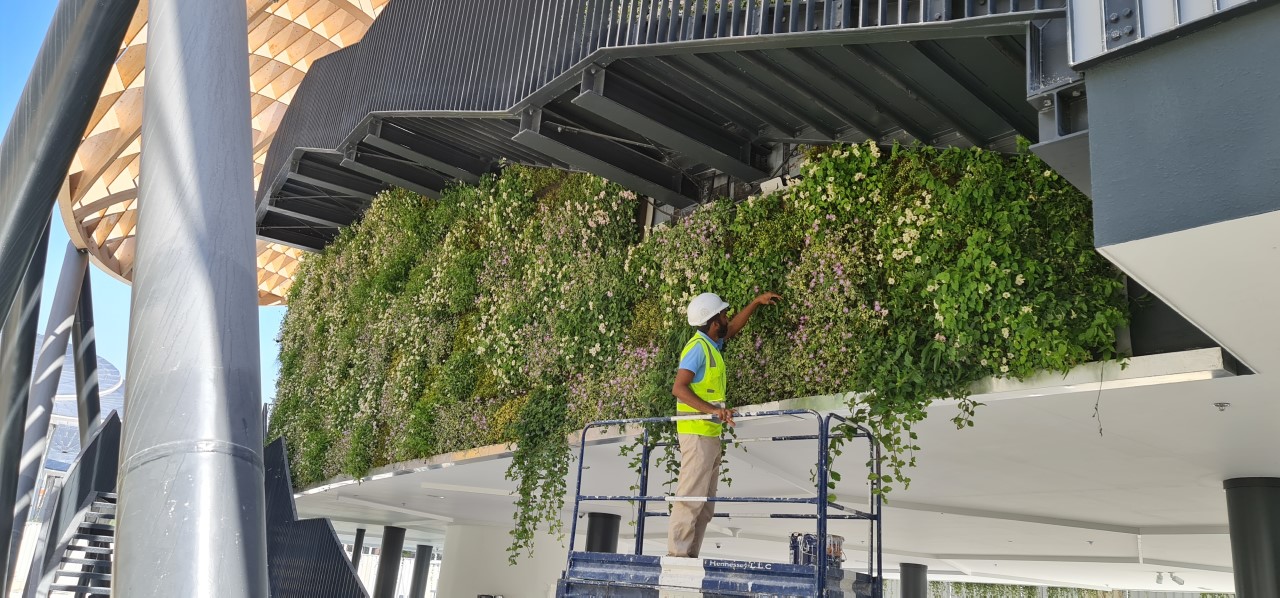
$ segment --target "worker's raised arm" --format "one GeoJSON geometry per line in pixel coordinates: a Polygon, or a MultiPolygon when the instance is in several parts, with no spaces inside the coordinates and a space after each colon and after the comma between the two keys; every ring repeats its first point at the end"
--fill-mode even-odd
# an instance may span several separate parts
{"type": "Polygon", "coordinates": [[[781,298],[777,293],[767,292],[760,295],[736,314],[730,322],[726,335],[726,339],[730,339],[736,336],[746,324],[759,305],[775,305],[781,298]]]}
{"type": "Polygon", "coordinates": [[[672,393],[680,402],[705,414],[715,415],[728,425],[734,426],[732,411],[718,406],[703,400],[694,393],[690,386],[693,381],[694,372],[682,368],[677,370],[676,378],[672,388],[672,393]]]}

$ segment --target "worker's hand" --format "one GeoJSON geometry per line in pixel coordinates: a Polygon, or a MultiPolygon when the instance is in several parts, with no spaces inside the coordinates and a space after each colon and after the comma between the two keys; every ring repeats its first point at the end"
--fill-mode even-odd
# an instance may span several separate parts
{"type": "Polygon", "coordinates": [[[726,408],[721,408],[716,411],[715,415],[725,424],[729,425],[730,427],[734,427],[735,423],[733,419],[735,413],[731,410],[726,408]]]}
{"type": "Polygon", "coordinates": [[[772,292],[765,292],[757,297],[754,302],[760,305],[774,305],[783,298],[779,295],[772,292]]]}

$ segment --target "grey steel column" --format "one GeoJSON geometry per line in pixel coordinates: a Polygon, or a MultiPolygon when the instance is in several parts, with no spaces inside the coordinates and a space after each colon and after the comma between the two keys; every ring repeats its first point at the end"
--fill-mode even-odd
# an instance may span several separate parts
{"type": "Polygon", "coordinates": [[[376,574],[374,590],[371,598],[395,598],[400,564],[402,558],[405,529],[393,526],[384,526],[383,531],[378,567],[376,574]]]}
{"type": "Polygon", "coordinates": [[[139,0],[62,0],[59,4],[9,126],[0,145],[0,266],[0,313],[7,313],[21,283],[23,269],[15,265],[32,263],[41,233],[50,221],[50,211],[95,107],[105,80],[117,57],[122,40],[139,0]]]}
{"type": "Polygon", "coordinates": [[[358,568],[361,557],[366,530],[365,528],[357,528],[354,542],[351,562],[354,570],[355,568],[358,572],[358,568]]]}
{"type": "Polygon", "coordinates": [[[9,558],[7,569],[11,580],[15,571],[17,555],[42,468],[46,450],[50,420],[74,321],[80,289],[87,267],[87,256],[68,243],[64,257],[58,282],[50,308],[44,336],[37,355],[35,368],[31,376],[31,390],[27,405],[16,497],[12,514],[14,520],[9,542],[9,558]]]}
{"type": "Polygon", "coordinates": [[[426,598],[427,586],[433,549],[428,545],[417,545],[411,580],[411,586],[408,594],[408,598],[426,598]]]}
{"type": "Polygon", "coordinates": [[[620,521],[621,517],[617,514],[592,512],[587,514],[586,552],[617,553],[620,521]]]}
{"type": "MultiPolygon", "coordinates": [[[[0,539],[8,539],[13,529],[13,519],[7,515],[12,514],[16,491],[19,459],[21,452],[23,426],[26,416],[27,400],[30,390],[31,366],[33,362],[41,292],[46,259],[48,227],[40,238],[30,263],[25,270],[19,292],[5,321],[3,331],[0,335],[0,411],[4,418],[0,434],[0,515],[0,539]]],[[[8,541],[0,541],[0,563],[8,563],[10,559],[8,541]]],[[[6,577],[0,585],[7,597],[11,577],[6,577]]]]}
{"type": "Polygon", "coordinates": [[[1276,568],[1280,560],[1280,478],[1237,478],[1224,481],[1223,485],[1226,492],[1229,528],[1236,596],[1252,598],[1280,598],[1280,569],[1276,568]]]}
{"type": "Polygon", "coordinates": [[[909,563],[900,563],[901,598],[925,598],[929,596],[926,565],[909,563]]]}
{"type": "Polygon", "coordinates": [[[134,598],[207,597],[256,598],[268,595],[261,410],[246,5],[240,1],[150,0],[137,238],[131,308],[126,397],[113,595],[134,598]]]}
{"type": "Polygon", "coordinates": [[[77,396],[77,401],[80,441],[82,447],[87,445],[101,414],[97,368],[96,335],[94,324],[90,274],[87,266],[80,290],[72,332],[72,340],[77,396]]]}

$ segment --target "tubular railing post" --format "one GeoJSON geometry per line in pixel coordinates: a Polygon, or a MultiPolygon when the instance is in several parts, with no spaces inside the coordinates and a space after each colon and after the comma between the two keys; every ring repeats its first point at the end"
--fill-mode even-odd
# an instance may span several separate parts
{"type": "Polygon", "coordinates": [[[59,4],[9,126],[0,145],[0,240],[0,313],[7,313],[23,280],[23,268],[13,266],[32,263],[40,237],[50,221],[52,207],[98,100],[101,89],[116,59],[128,25],[136,9],[137,0],[62,0],[59,4]]]}
{"type": "MultiPolygon", "coordinates": [[[[39,313],[40,298],[46,261],[47,245],[49,233],[46,225],[45,231],[37,240],[35,253],[22,273],[22,283],[4,322],[3,331],[0,335],[0,412],[4,418],[0,434],[0,539],[9,538],[13,530],[13,511],[23,430],[26,414],[39,313]]],[[[0,541],[0,563],[10,563],[9,545],[8,541],[0,541]]],[[[0,585],[8,596],[13,576],[8,576],[0,585]]]]}
{"type": "Polygon", "coordinates": [[[829,477],[828,462],[829,418],[817,417],[819,423],[818,478],[819,492],[817,498],[817,575],[815,591],[818,595],[825,594],[828,555],[827,546],[827,520],[825,516],[828,508],[828,481],[829,477]]]}
{"type": "Polygon", "coordinates": [[[144,102],[139,202],[127,372],[126,411],[122,442],[113,596],[256,597],[268,595],[264,483],[250,114],[249,71],[246,4],[234,1],[149,0],[146,64],[148,90],[144,102]]]}
{"type": "Polygon", "coordinates": [[[68,244],[63,260],[58,282],[50,308],[44,336],[36,360],[36,365],[31,377],[31,389],[28,399],[13,516],[14,520],[9,542],[9,559],[6,570],[11,580],[16,570],[17,555],[30,509],[35,499],[35,489],[42,470],[54,400],[56,396],[78,301],[87,266],[87,255],[79,252],[74,245],[68,244]]]}
{"type": "Polygon", "coordinates": [[[77,397],[77,405],[80,441],[82,447],[87,445],[101,414],[97,365],[96,342],[90,274],[87,266],[81,284],[72,331],[72,340],[77,397]]]}
{"type": "MultiPolygon", "coordinates": [[[[649,445],[650,438],[648,426],[645,426],[642,441],[642,450],[638,491],[640,496],[648,496],[648,480],[651,449],[649,445]]],[[[643,554],[643,547],[647,501],[641,500],[638,504],[635,535],[635,554],[639,555],[643,554]]]]}
{"type": "Polygon", "coordinates": [[[395,598],[400,567],[403,556],[403,547],[406,529],[395,526],[384,526],[379,553],[378,567],[375,578],[375,584],[372,598],[395,598]]]}

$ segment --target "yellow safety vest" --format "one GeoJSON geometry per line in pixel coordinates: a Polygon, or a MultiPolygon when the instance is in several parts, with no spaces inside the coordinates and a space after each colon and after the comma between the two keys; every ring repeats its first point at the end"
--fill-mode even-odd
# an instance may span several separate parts
{"type": "MultiPolygon", "coordinates": [[[[696,396],[709,403],[717,404],[722,407],[726,406],[726,392],[727,368],[719,350],[698,333],[688,341],[681,354],[681,362],[697,343],[702,344],[707,363],[703,377],[700,381],[691,383],[690,387],[696,396]]],[[[692,434],[713,437],[720,437],[722,428],[721,424],[714,421],[697,420],[693,421],[677,421],[676,426],[678,434],[692,434]]],[[[700,411],[677,400],[677,416],[700,411]]]]}

